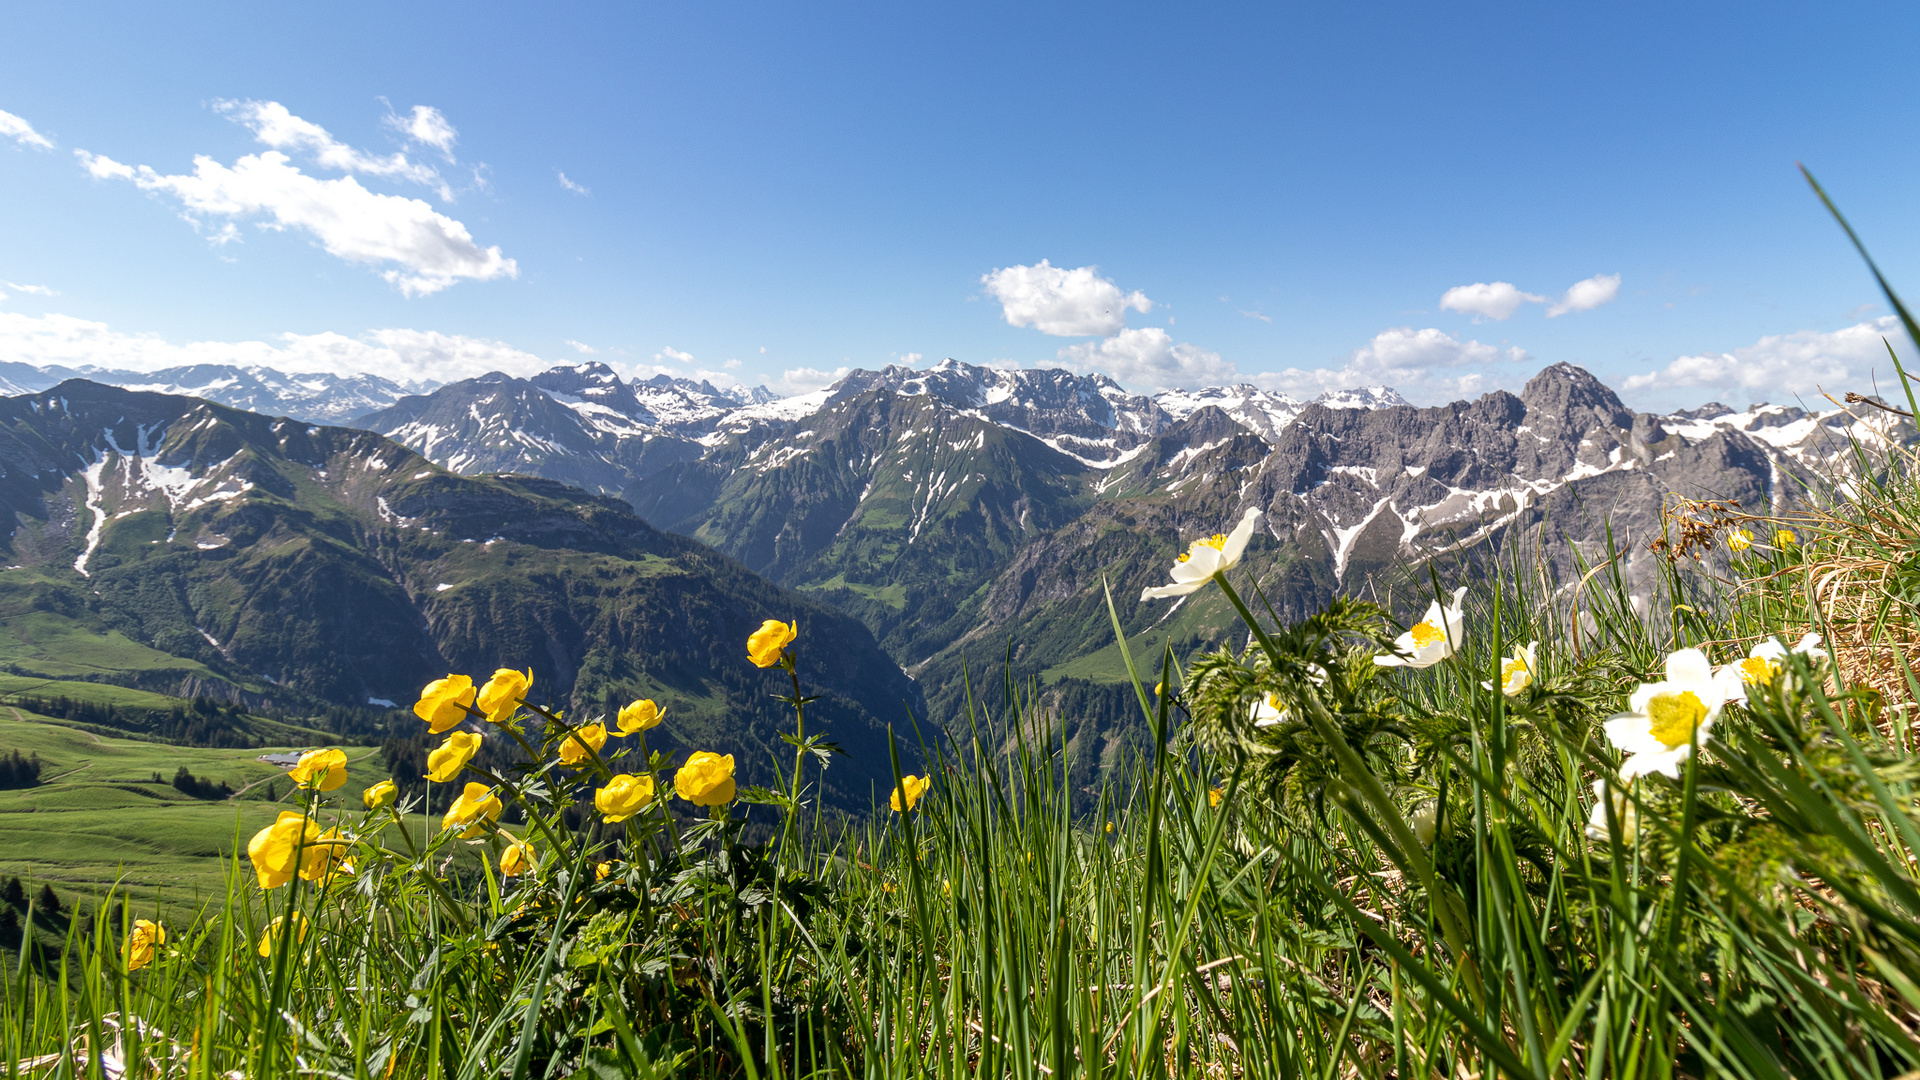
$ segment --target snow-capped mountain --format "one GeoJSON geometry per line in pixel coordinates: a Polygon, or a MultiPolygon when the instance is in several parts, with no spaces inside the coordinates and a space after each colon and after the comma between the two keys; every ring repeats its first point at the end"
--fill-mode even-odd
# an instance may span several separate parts
{"type": "Polygon", "coordinates": [[[390,406],[406,395],[428,392],[440,384],[431,381],[403,382],[372,374],[288,373],[257,365],[200,364],[143,372],[84,367],[36,366],[18,363],[0,363],[0,396],[39,392],[69,378],[84,378],[94,382],[129,389],[191,396],[266,415],[287,417],[311,423],[342,424],[359,415],[390,406]]]}
{"type": "Polygon", "coordinates": [[[1265,391],[1248,384],[1234,386],[1166,391],[1155,395],[1154,400],[1166,414],[1175,420],[1181,420],[1206,407],[1218,408],[1237,423],[1263,438],[1271,438],[1297,417],[1307,404],[1282,393],[1265,391]]]}

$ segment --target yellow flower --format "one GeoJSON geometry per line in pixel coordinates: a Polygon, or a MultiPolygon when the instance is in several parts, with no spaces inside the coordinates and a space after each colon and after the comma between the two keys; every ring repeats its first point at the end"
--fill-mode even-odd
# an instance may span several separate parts
{"type": "Polygon", "coordinates": [[[603,861],[596,864],[595,871],[595,875],[596,881],[603,881],[609,876],[612,871],[613,865],[611,861],[603,861]]]}
{"type": "Polygon", "coordinates": [[[655,702],[650,699],[640,699],[632,702],[620,709],[617,715],[617,723],[622,736],[628,736],[653,728],[661,722],[662,714],[655,702]]]}
{"type": "Polygon", "coordinates": [[[514,876],[527,872],[537,861],[537,854],[530,846],[515,838],[499,857],[499,871],[504,878],[514,876]]]}
{"type": "Polygon", "coordinates": [[[1736,528],[1729,534],[1727,543],[1730,550],[1736,553],[1744,552],[1753,545],[1754,538],[1751,532],[1744,528],[1736,528]]]}
{"type": "Polygon", "coordinates": [[[596,755],[608,739],[608,733],[602,724],[592,724],[577,728],[564,739],[559,750],[560,760],[569,765],[577,765],[587,759],[589,747],[596,755]]]}
{"type": "Polygon", "coordinates": [[[391,805],[396,802],[398,794],[397,786],[393,780],[389,779],[378,782],[363,791],[363,803],[368,810],[374,810],[391,805]]]}
{"type": "Polygon", "coordinates": [[[478,733],[456,731],[449,735],[445,743],[428,754],[426,778],[438,784],[452,781],[476,754],[484,741],[478,733]]]}
{"type": "Polygon", "coordinates": [[[450,674],[444,678],[433,681],[425,686],[414,708],[415,715],[428,723],[430,734],[440,734],[458,725],[469,715],[465,708],[474,704],[476,691],[470,676],[450,674]]]}
{"type": "Polygon", "coordinates": [[[1224,789],[1217,787],[1209,788],[1208,797],[1210,807],[1217,807],[1223,799],[1225,794],[1224,789]]]}
{"type": "Polygon", "coordinates": [[[1776,548],[1784,549],[1798,543],[1797,536],[1793,531],[1786,529],[1779,529],[1774,534],[1773,543],[1776,548]]]}
{"type": "Polygon", "coordinates": [[[477,782],[469,782],[462,793],[447,810],[443,818],[443,828],[465,827],[460,836],[464,838],[473,838],[482,832],[486,822],[497,820],[503,808],[501,801],[488,786],[477,782]]]}
{"type": "Polygon", "coordinates": [[[681,798],[700,806],[719,806],[729,802],[735,797],[734,760],[731,755],[724,756],[709,752],[694,752],[676,774],[674,784],[676,792],[681,798]]]}
{"type": "MultiPolygon", "coordinates": [[[[269,959],[279,944],[283,929],[286,925],[287,916],[281,916],[272,920],[264,932],[257,947],[258,956],[269,959]]],[[[291,916],[293,923],[293,933],[296,945],[303,941],[308,929],[307,920],[298,912],[293,912],[291,916]]]]}
{"type": "Polygon", "coordinates": [[[296,785],[324,792],[332,791],[340,787],[347,778],[347,761],[345,753],[339,749],[310,750],[301,756],[289,773],[296,785]]]}
{"type": "Polygon", "coordinates": [[[594,798],[596,808],[603,814],[603,822],[610,824],[625,821],[653,801],[655,794],[655,781],[651,775],[635,776],[628,774],[615,774],[605,786],[597,791],[594,798]]]}
{"type": "Polygon", "coordinates": [[[797,622],[791,624],[768,619],[748,638],[748,650],[751,661],[756,665],[763,668],[771,667],[781,662],[788,646],[797,637],[797,622]]]}
{"type": "Polygon", "coordinates": [[[1241,522],[1228,534],[1219,534],[1195,540],[1188,551],[1179,555],[1170,572],[1172,584],[1144,589],[1140,600],[1185,596],[1200,589],[1217,573],[1223,573],[1238,564],[1249,541],[1262,511],[1249,507],[1244,513],[1241,522]]]}
{"type": "Polygon", "coordinates": [[[313,839],[303,855],[299,872],[302,879],[319,884],[324,884],[332,879],[336,866],[345,854],[351,843],[335,828],[330,828],[313,839]]]}
{"type": "Polygon", "coordinates": [[[320,838],[320,829],[303,814],[293,811],[282,811],[274,823],[258,831],[248,842],[248,855],[254,866],[260,887],[264,889],[277,888],[291,881],[294,875],[302,870],[303,855],[310,858],[314,843],[320,838]]]}
{"type": "Polygon", "coordinates": [[[905,775],[891,796],[890,803],[892,809],[896,812],[913,809],[917,802],[930,786],[930,778],[918,777],[911,775],[905,775]]]}
{"type": "Polygon", "coordinates": [[[1115,825],[1112,821],[1105,824],[1105,833],[1112,834],[1115,830],[1115,825]]]}
{"type": "Polygon", "coordinates": [[[518,707],[520,699],[524,699],[532,683],[532,676],[530,667],[525,673],[506,668],[496,669],[493,676],[478,692],[477,707],[486,714],[489,721],[496,724],[502,723],[511,716],[518,707]]]}
{"type": "Polygon", "coordinates": [[[164,928],[159,922],[138,918],[128,934],[123,951],[126,969],[131,973],[151,963],[155,957],[157,948],[165,942],[166,936],[164,928]]]}

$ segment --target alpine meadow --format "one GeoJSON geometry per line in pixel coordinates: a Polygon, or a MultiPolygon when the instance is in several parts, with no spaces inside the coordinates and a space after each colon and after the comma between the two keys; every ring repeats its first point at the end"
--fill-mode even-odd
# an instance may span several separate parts
{"type": "Polygon", "coordinates": [[[1901,62],[1920,10],[1869,0],[1826,6],[1225,5],[523,4],[101,4],[10,11],[0,91],[0,1080],[1415,1080],[1920,1080],[1920,320],[1898,291],[1919,277],[1913,150],[1887,123],[1920,105],[1901,62]]]}

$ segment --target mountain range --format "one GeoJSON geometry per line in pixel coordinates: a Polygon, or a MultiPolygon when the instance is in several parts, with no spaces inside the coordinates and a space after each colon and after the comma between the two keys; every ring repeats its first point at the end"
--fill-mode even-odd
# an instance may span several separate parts
{"type": "Polygon", "coordinates": [[[745,638],[766,617],[799,620],[808,663],[809,720],[848,749],[851,763],[829,771],[829,798],[851,808],[891,785],[884,729],[924,709],[919,689],[877,646],[867,627],[817,598],[776,586],[708,546],[650,527],[626,503],[534,477],[467,477],[445,470],[378,433],[270,417],[180,395],[138,392],[72,379],[43,392],[0,399],[0,506],[11,516],[0,593],[19,651],[85,634],[143,651],[137,669],[99,674],[177,693],[244,695],[285,701],[409,705],[423,683],[454,670],[484,677],[497,666],[532,667],[536,697],[579,716],[643,696],[661,701],[669,716],[655,745],[735,753],[745,783],[771,780],[770,759],[793,718],[770,696],[783,690],[779,677],[747,663],[745,638]]]}
{"type": "Polygon", "coordinates": [[[1137,655],[1225,640],[1232,614],[1205,593],[1179,604],[1137,602],[1189,540],[1227,528],[1250,505],[1266,512],[1249,560],[1268,599],[1284,617],[1310,612],[1336,593],[1408,594],[1411,568],[1496,555],[1526,537],[1562,572],[1602,554],[1609,526],[1638,575],[1665,501],[1673,496],[1733,500],[1753,510],[1790,503],[1812,467],[1845,447],[1860,423],[1847,413],[1765,405],[1737,411],[1716,405],[1673,415],[1637,414],[1587,371],[1564,363],[1545,368],[1518,395],[1502,391],[1443,406],[1416,409],[1388,387],[1340,392],[1307,402],[1244,385],[1134,396],[1103,375],[983,367],[948,361],[934,367],[853,371],[829,389],[785,400],[727,405],[711,394],[677,413],[650,407],[637,388],[597,363],[558,368],[529,380],[497,375],[444,386],[358,420],[457,472],[531,472],[624,498],[645,521],[710,545],[774,581],[827,601],[864,622],[893,659],[920,681],[937,715],[951,717],[965,696],[965,672],[998,674],[1004,661],[1101,724],[1129,709],[1103,597],[1109,583],[1137,655]]]}

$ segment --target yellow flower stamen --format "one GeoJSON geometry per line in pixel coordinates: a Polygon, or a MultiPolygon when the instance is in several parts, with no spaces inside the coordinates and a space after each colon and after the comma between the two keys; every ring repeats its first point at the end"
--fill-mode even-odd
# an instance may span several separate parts
{"type": "Polygon", "coordinates": [[[1529,678],[1531,673],[1526,661],[1520,657],[1510,657],[1502,663],[1501,671],[1503,687],[1511,687],[1521,679],[1529,678]]]}
{"type": "Polygon", "coordinates": [[[1414,626],[1410,632],[1415,645],[1421,649],[1445,640],[1446,635],[1444,630],[1427,621],[1422,621],[1414,626]]]}
{"type": "Polygon", "coordinates": [[[1697,695],[1690,690],[1674,694],[1663,694],[1653,697],[1646,707],[1651,721],[1650,734],[1670,749],[1691,744],[1695,730],[1706,715],[1707,708],[1697,695]]]}
{"type": "Polygon", "coordinates": [[[1738,662],[1738,666],[1743,682],[1748,685],[1761,685],[1769,683],[1780,670],[1779,665],[1762,657],[1749,657],[1738,662]]]}

